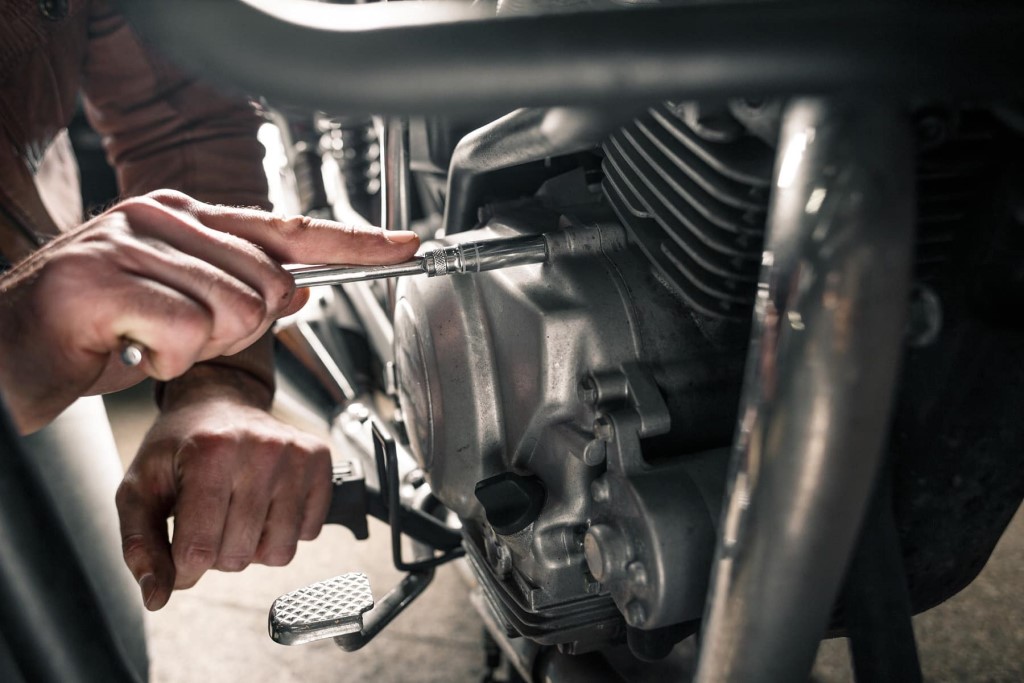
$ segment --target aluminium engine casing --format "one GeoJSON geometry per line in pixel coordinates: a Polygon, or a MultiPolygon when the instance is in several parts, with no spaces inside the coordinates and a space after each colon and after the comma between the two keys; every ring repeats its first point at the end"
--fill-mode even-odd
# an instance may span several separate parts
{"type": "Polygon", "coordinates": [[[412,448],[439,499],[463,520],[470,542],[470,560],[508,632],[581,651],[621,635],[621,612],[631,627],[650,630],[697,618],[702,608],[727,454],[721,450],[731,439],[742,367],[743,326],[717,325],[696,315],[653,276],[647,263],[616,221],[580,223],[559,216],[538,218],[537,210],[514,206],[481,229],[453,236],[447,243],[505,237],[549,227],[550,262],[467,276],[402,279],[397,294],[395,317],[396,370],[400,401],[412,448]],[[543,505],[523,529],[496,531],[474,491],[479,483],[506,472],[538,479],[544,488],[543,505]]]}

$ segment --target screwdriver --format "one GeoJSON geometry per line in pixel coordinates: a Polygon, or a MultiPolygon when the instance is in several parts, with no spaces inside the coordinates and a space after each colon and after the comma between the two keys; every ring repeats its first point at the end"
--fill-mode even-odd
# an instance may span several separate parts
{"type": "Polygon", "coordinates": [[[530,235],[459,244],[454,246],[432,249],[410,261],[397,264],[376,266],[339,266],[323,265],[298,267],[289,269],[295,280],[296,288],[338,284],[394,277],[423,274],[433,277],[459,273],[481,272],[521,265],[541,263],[548,259],[547,238],[543,235],[530,235]]]}
{"type": "MultiPolygon", "coordinates": [[[[429,250],[410,261],[397,264],[373,266],[319,265],[286,267],[293,276],[297,288],[340,284],[395,277],[425,274],[429,277],[482,272],[522,265],[542,263],[548,260],[548,241],[544,234],[521,236],[466,243],[429,250]]],[[[124,338],[119,358],[126,367],[138,366],[143,360],[145,347],[138,342],[124,338]]]]}

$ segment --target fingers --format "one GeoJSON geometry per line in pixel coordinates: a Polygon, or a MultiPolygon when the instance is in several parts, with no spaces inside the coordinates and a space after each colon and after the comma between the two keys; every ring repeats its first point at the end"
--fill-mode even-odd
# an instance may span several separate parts
{"type": "MultiPolygon", "coordinates": [[[[134,232],[156,238],[182,252],[212,265],[234,279],[244,283],[261,296],[268,321],[277,318],[290,303],[295,291],[293,277],[255,244],[227,232],[208,227],[188,212],[169,210],[162,204],[148,196],[129,200],[118,207],[128,215],[134,232]]],[[[193,278],[205,283],[204,277],[209,271],[189,273],[193,278]]]]}
{"type": "Polygon", "coordinates": [[[146,587],[150,608],[164,604],[171,589],[189,589],[207,570],[240,571],[253,562],[277,566],[290,562],[299,540],[313,538],[318,534],[330,504],[331,476],[330,452],[325,443],[277,421],[262,410],[218,398],[163,413],[152,428],[119,493],[119,509],[125,536],[125,558],[137,579],[153,574],[146,587]],[[170,502],[160,507],[149,506],[137,492],[158,492],[167,491],[170,502]],[[167,544],[165,527],[159,527],[173,507],[175,519],[172,543],[167,544]],[[154,546],[161,550],[164,565],[160,572],[153,569],[154,546]]]}
{"type": "Polygon", "coordinates": [[[332,476],[332,464],[329,451],[322,446],[310,465],[307,469],[308,474],[306,487],[308,492],[305,497],[306,503],[300,530],[300,540],[313,540],[318,536],[328,514],[333,491],[332,476]]]}
{"type": "Polygon", "coordinates": [[[264,297],[246,283],[206,261],[161,243],[154,244],[147,240],[130,239],[120,237],[116,258],[127,270],[143,270],[148,278],[162,283],[174,290],[184,294],[204,307],[212,319],[212,328],[201,355],[209,357],[234,353],[250,345],[265,331],[265,327],[271,320],[264,297]]]}
{"type": "Polygon", "coordinates": [[[346,263],[371,265],[395,263],[411,259],[419,245],[418,237],[410,231],[387,231],[374,227],[351,226],[331,221],[299,216],[284,218],[262,211],[204,204],[177,193],[161,193],[154,198],[175,209],[190,214],[205,226],[233,235],[262,246],[270,256],[281,263],[346,263]]]}
{"type": "Polygon", "coordinates": [[[167,502],[161,497],[146,494],[134,473],[130,470],[117,492],[115,499],[121,525],[122,546],[124,561],[139,585],[143,602],[148,610],[159,610],[169,599],[175,580],[174,566],[167,534],[167,502]]]}
{"type": "Polygon", "coordinates": [[[229,441],[214,437],[188,441],[179,453],[180,485],[177,501],[172,546],[172,554],[176,571],[174,589],[182,589],[192,587],[203,574],[214,565],[219,555],[232,493],[235,456],[229,441]]]}

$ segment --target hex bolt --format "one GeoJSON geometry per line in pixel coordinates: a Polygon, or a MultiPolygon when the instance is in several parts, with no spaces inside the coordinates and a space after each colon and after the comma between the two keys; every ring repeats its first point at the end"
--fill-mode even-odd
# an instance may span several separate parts
{"type": "Polygon", "coordinates": [[[638,600],[633,600],[626,606],[625,617],[628,624],[633,627],[641,627],[647,619],[647,614],[646,609],[643,604],[638,600]]]}
{"type": "Polygon", "coordinates": [[[348,417],[358,422],[364,422],[370,417],[370,413],[367,407],[363,403],[357,402],[353,402],[348,405],[346,409],[346,413],[348,417]]]}
{"type": "Polygon", "coordinates": [[[502,544],[496,545],[495,569],[496,573],[500,579],[506,579],[511,575],[512,567],[512,559],[510,551],[502,544]]]}
{"type": "Polygon", "coordinates": [[[586,465],[591,466],[597,466],[601,464],[606,460],[607,454],[607,445],[605,441],[600,439],[595,439],[587,443],[584,448],[583,455],[583,460],[586,465]]]}
{"type": "Polygon", "coordinates": [[[595,480],[591,484],[591,493],[592,497],[595,502],[607,502],[610,498],[610,486],[608,480],[603,477],[595,480]]]}
{"type": "Polygon", "coordinates": [[[639,561],[632,561],[627,566],[627,574],[629,582],[636,588],[642,588],[646,586],[648,581],[648,575],[645,565],[639,561]]]}
{"type": "Polygon", "coordinates": [[[420,468],[416,468],[409,471],[404,478],[404,483],[410,485],[414,488],[418,488],[426,483],[425,473],[420,468]]]}
{"type": "Polygon", "coordinates": [[[602,414],[595,419],[593,426],[593,430],[596,437],[604,441],[611,441],[614,437],[614,427],[610,418],[606,415],[602,414]]]}
{"type": "Polygon", "coordinates": [[[588,405],[593,405],[597,402],[598,396],[598,392],[596,384],[593,378],[588,376],[581,381],[578,386],[578,396],[581,402],[588,405]]]}
{"type": "Polygon", "coordinates": [[[590,572],[594,579],[602,583],[608,583],[617,575],[621,576],[624,551],[622,540],[615,528],[605,524],[598,524],[589,528],[584,538],[584,555],[590,572]]]}

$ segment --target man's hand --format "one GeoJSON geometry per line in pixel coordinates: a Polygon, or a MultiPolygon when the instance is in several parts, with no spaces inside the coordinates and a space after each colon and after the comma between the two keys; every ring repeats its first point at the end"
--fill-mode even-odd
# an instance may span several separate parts
{"type": "Polygon", "coordinates": [[[412,256],[419,244],[414,233],[357,228],[301,217],[283,219],[261,211],[207,205],[176,192],[162,191],[123,202],[69,234],[62,236],[16,266],[0,280],[0,388],[18,427],[25,433],[41,427],[81,394],[125,387],[147,375],[166,380],[184,373],[195,362],[240,351],[262,335],[274,319],[300,308],[305,296],[296,296],[293,279],[279,264],[316,262],[374,264],[399,262],[412,256]],[[126,338],[142,343],[147,350],[141,367],[124,369],[116,358],[126,338]]]}
{"type": "Polygon", "coordinates": [[[239,571],[252,563],[280,566],[291,561],[298,541],[317,537],[330,504],[331,464],[328,448],[318,439],[277,421],[249,398],[269,391],[253,379],[251,387],[227,387],[220,378],[208,377],[208,384],[197,378],[192,390],[175,395],[149,432],[117,493],[125,560],[140,586],[144,603],[149,610],[161,609],[174,589],[191,588],[206,570],[239,571]],[[175,516],[173,542],[168,540],[167,517],[175,516]]]}

